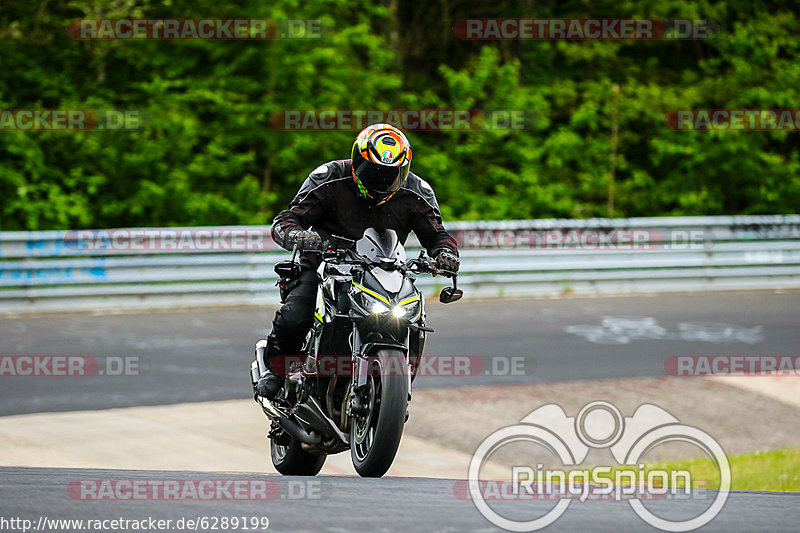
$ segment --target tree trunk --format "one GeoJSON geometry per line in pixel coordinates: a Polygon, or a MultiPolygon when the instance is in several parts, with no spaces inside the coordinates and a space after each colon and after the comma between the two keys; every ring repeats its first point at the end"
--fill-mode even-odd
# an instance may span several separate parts
{"type": "Polygon", "coordinates": [[[617,164],[618,138],[619,120],[619,85],[614,82],[613,89],[614,94],[613,99],[612,124],[611,131],[611,146],[610,169],[607,204],[607,216],[610,218],[614,216],[615,175],[617,164]]]}

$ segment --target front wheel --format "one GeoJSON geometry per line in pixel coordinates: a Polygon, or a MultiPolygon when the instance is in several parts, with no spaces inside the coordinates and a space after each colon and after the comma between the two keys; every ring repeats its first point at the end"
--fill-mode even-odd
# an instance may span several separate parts
{"type": "Polygon", "coordinates": [[[381,477],[388,471],[396,455],[402,435],[408,400],[408,386],[405,355],[402,351],[393,349],[379,350],[375,357],[380,372],[370,372],[364,389],[357,392],[365,409],[363,414],[353,416],[350,432],[351,458],[356,471],[361,477],[381,477]]]}
{"type": "Polygon", "coordinates": [[[322,468],[326,459],[326,455],[313,455],[303,450],[300,442],[292,438],[288,445],[277,444],[274,440],[270,439],[270,453],[273,465],[279,473],[285,476],[315,476],[322,468]]]}

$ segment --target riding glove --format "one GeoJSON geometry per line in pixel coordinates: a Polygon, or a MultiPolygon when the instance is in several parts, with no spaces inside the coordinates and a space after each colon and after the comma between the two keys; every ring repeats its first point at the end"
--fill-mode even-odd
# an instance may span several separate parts
{"type": "Polygon", "coordinates": [[[446,250],[443,250],[436,255],[436,264],[439,269],[445,270],[453,272],[458,272],[460,264],[458,256],[446,250]]]}
{"type": "Polygon", "coordinates": [[[293,246],[297,246],[298,251],[309,250],[320,250],[322,246],[322,240],[319,234],[311,230],[292,229],[288,232],[287,241],[293,246]]]}

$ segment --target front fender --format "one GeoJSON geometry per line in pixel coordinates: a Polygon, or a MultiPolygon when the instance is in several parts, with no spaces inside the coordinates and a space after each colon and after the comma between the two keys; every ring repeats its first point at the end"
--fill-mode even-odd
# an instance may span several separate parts
{"type": "Polygon", "coordinates": [[[371,342],[363,344],[361,354],[354,356],[356,364],[355,368],[354,385],[358,387],[366,385],[370,367],[369,361],[370,357],[376,356],[378,351],[388,349],[400,351],[403,355],[404,360],[401,371],[403,377],[407,378],[408,388],[408,399],[411,400],[411,389],[412,379],[411,370],[409,367],[409,351],[407,346],[401,343],[387,342],[371,342]]]}
{"type": "Polygon", "coordinates": [[[377,350],[384,349],[394,349],[402,351],[407,357],[408,353],[408,346],[399,342],[393,342],[368,342],[363,344],[360,351],[361,352],[360,356],[363,357],[365,356],[374,355],[377,350]]]}

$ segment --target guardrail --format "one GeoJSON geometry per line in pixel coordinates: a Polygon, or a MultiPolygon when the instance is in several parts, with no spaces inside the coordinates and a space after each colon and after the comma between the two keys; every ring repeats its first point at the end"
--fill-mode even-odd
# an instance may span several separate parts
{"type": "MultiPolygon", "coordinates": [[[[463,222],[446,224],[461,246],[462,266],[459,284],[468,296],[493,297],[497,296],[785,288],[800,288],[800,215],[773,216],[701,217],[463,222]]],[[[13,312],[262,304],[278,302],[273,265],[289,256],[270,239],[268,226],[247,227],[138,229],[134,230],[14,232],[0,232],[0,312],[13,312]]],[[[421,277],[417,286],[432,295],[448,283],[438,278],[421,277]]],[[[409,255],[416,253],[420,245],[412,236],[407,244],[409,255]]]]}

